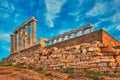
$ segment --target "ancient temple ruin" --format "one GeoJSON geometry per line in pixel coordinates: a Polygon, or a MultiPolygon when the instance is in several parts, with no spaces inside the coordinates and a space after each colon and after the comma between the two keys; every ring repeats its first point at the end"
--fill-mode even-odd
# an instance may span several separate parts
{"type": "Polygon", "coordinates": [[[36,24],[37,20],[33,17],[32,17],[26,21],[20,26],[14,30],[14,33],[10,35],[11,37],[11,54],[19,52],[28,48],[36,46],[40,46],[48,48],[53,47],[63,48],[64,47],[77,45],[85,42],[90,42],[94,40],[96,40],[106,44],[109,44],[111,46],[115,46],[120,45],[120,42],[118,41],[107,33],[106,31],[102,30],[102,29],[97,31],[93,31],[93,27],[94,28],[92,24],[89,24],[85,26],[81,27],[77,29],[66,32],[55,37],[50,39],[41,38],[40,37],[38,41],[39,41],[37,45],[36,42],[36,24]],[[87,30],[89,29],[90,32],[86,34],[85,33],[86,29],[87,30]],[[82,33],[79,37],[78,32],[81,32],[82,33]],[[71,35],[74,35],[74,37],[71,37],[71,35]],[[67,38],[67,39],[64,38],[68,37],[67,38]]]}
{"type": "Polygon", "coordinates": [[[31,47],[31,46],[35,46],[36,44],[36,22],[37,20],[33,17],[31,17],[31,18],[22,24],[22,25],[15,29],[14,33],[10,35],[11,37],[11,53],[13,53],[23,50],[23,49],[31,47]],[[32,31],[29,30],[32,29],[32,31]]]}

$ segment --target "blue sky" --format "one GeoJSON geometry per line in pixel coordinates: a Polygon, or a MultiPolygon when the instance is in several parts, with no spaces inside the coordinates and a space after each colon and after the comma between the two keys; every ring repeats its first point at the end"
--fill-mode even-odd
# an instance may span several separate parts
{"type": "Polygon", "coordinates": [[[10,52],[10,37],[9,35],[13,33],[14,29],[26,20],[32,16],[33,16],[38,20],[37,25],[37,38],[40,37],[51,38],[58,35],[70,30],[74,29],[79,27],[90,23],[94,25],[95,26],[94,30],[98,30],[102,28],[104,29],[110,34],[120,41],[120,0],[0,0],[0,60],[5,57],[9,56],[10,52]]]}

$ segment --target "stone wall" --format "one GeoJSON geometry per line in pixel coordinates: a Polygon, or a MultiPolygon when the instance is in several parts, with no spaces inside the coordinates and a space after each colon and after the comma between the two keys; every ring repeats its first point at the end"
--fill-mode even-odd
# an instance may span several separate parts
{"type": "Polygon", "coordinates": [[[114,38],[106,32],[103,30],[102,31],[102,43],[110,45],[111,47],[114,46],[120,46],[120,42],[114,38]]]}
{"type": "Polygon", "coordinates": [[[70,47],[67,47],[59,49],[55,47],[49,49],[40,47],[41,46],[34,47],[25,51],[23,51],[20,53],[15,54],[8,58],[3,60],[4,64],[8,63],[6,62],[10,62],[14,65],[16,65],[20,67],[27,67],[31,66],[35,68],[39,68],[41,67],[45,69],[52,70],[60,70],[65,68],[69,68],[78,69],[77,71],[94,71],[106,73],[115,73],[120,74],[120,50],[112,49],[114,48],[109,48],[108,46],[97,41],[93,41],[90,43],[82,43],[82,44],[70,47]]]}
{"type": "Polygon", "coordinates": [[[59,42],[55,44],[47,46],[47,48],[54,47],[62,48],[65,47],[77,45],[82,43],[91,42],[95,40],[102,42],[102,43],[107,44],[111,46],[116,46],[120,45],[120,42],[116,40],[116,39],[111,36],[106,32],[103,30],[97,30],[99,31],[91,32],[91,33],[80,36],[73,38],[70,39],[62,42],[59,42]]]}
{"type": "Polygon", "coordinates": [[[102,35],[101,30],[93,32],[92,32],[88,34],[84,34],[84,35],[73,38],[66,40],[62,42],[59,42],[55,44],[47,46],[47,48],[54,47],[62,48],[65,47],[77,45],[83,43],[91,42],[92,41],[96,40],[102,42],[102,35]]]}

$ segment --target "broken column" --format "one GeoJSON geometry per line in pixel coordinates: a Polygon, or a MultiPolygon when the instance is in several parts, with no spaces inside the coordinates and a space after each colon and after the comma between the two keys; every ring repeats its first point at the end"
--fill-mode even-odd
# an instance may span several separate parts
{"type": "Polygon", "coordinates": [[[39,43],[43,48],[45,45],[45,43],[44,38],[39,38],[39,43]]]}

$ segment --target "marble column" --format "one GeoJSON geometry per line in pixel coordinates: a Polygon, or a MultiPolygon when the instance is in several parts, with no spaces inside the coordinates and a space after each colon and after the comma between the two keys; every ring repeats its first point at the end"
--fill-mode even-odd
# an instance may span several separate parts
{"type": "Polygon", "coordinates": [[[32,45],[30,41],[30,22],[27,26],[27,31],[28,29],[27,34],[27,47],[30,47],[32,45]]]}
{"type": "Polygon", "coordinates": [[[32,45],[36,45],[36,20],[33,20],[32,23],[32,45]]]}
{"type": "Polygon", "coordinates": [[[52,44],[54,44],[54,39],[50,40],[52,41],[52,44]]]}
{"type": "Polygon", "coordinates": [[[77,37],[77,33],[79,32],[74,32],[74,37],[77,37]]]}
{"type": "Polygon", "coordinates": [[[59,38],[56,38],[56,43],[58,43],[59,38]]]}
{"type": "Polygon", "coordinates": [[[90,32],[93,32],[93,27],[90,27],[90,32]]]}
{"type": "Polygon", "coordinates": [[[14,52],[14,35],[12,34],[10,35],[11,41],[10,45],[11,45],[10,49],[10,53],[13,54],[14,52]]]}
{"type": "Polygon", "coordinates": [[[70,35],[72,34],[68,34],[68,39],[70,39],[70,35]]]}
{"type": "Polygon", "coordinates": [[[85,33],[85,30],[82,30],[82,35],[86,34],[85,33]]]}
{"type": "Polygon", "coordinates": [[[17,33],[14,33],[14,52],[18,51],[17,50],[17,33]]]}
{"type": "Polygon", "coordinates": [[[64,35],[62,38],[62,41],[64,41],[64,35]]]}
{"type": "Polygon", "coordinates": [[[21,44],[20,37],[20,30],[18,30],[18,37],[17,41],[18,39],[17,45],[18,43],[17,47],[17,51],[20,51],[20,47],[21,49],[20,44],[21,44]]]}
{"type": "Polygon", "coordinates": [[[25,49],[25,25],[22,29],[22,49],[25,49]]]}
{"type": "Polygon", "coordinates": [[[39,38],[39,43],[43,48],[45,46],[45,42],[44,38],[39,38]]]}

